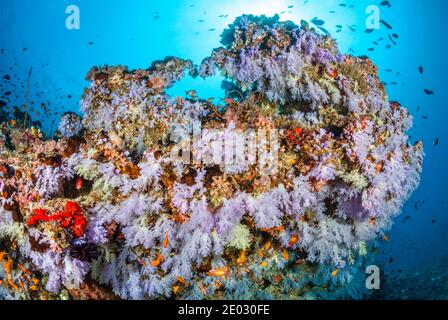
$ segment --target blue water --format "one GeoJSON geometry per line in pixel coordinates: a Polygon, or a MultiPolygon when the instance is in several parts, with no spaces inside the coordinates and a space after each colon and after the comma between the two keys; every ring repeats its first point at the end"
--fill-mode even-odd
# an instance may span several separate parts
{"type": "MultiPolygon", "coordinates": [[[[283,20],[291,20],[297,23],[317,17],[325,21],[324,27],[336,38],[343,52],[369,56],[379,68],[381,79],[386,82],[390,99],[400,101],[415,116],[414,127],[410,132],[413,140],[424,140],[426,154],[420,188],[413,195],[404,208],[389,236],[390,241],[382,245],[378,263],[384,263],[386,273],[416,269],[425,264],[433,264],[448,256],[448,223],[446,189],[448,178],[448,128],[446,118],[448,114],[448,66],[445,58],[448,47],[446,40],[445,27],[448,4],[447,0],[391,0],[392,7],[380,6],[381,0],[336,1],[330,0],[238,0],[217,1],[205,0],[174,0],[164,1],[142,0],[125,1],[111,0],[0,0],[0,75],[11,75],[15,88],[2,83],[1,92],[11,91],[12,95],[0,98],[19,106],[24,104],[28,71],[32,66],[30,100],[36,107],[44,102],[51,113],[34,112],[33,119],[40,120],[48,134],[56,129],[58,117],[67,110],[79,112],[79,101],[87,82],[83,79],[93,65],[126,65],[130,68],[147,68],[152,61],[172,55],[190,59],[197,64],[219,44],[221,31],[238,16],[244,13],[271,15],[278,12],[283,20]],[[369,34],[365,32],[366,7],[373,4],[380,8],[381,18],[393,27],[391,31],[382,24],[380,29],[369,34]],[[65,22],[68,16],[65,12],[67,5],[77,5],[80,10],[80,30],[67,30],[65,22]],[[391,34],[398,36],[390,49],[386,49],[391,34]],[[424,89],[434,90],[434,96],[425,95],[424,89]],[[371,42],[384,38],[377,46],[371,42]],[[423,66],[424,74],[418,72],[418,66],[423,66]],[[337,32],[337,25],[342,25],[342,32],[337,32]],[[437,145],[433,145],[436,138],[441,142],[437,145]]],[[[187,78],[169,90],[172,95],[183,95],[185,90],[196,89],[200,97],[223,97],[219,76],[205,80],[187,78]]]]}

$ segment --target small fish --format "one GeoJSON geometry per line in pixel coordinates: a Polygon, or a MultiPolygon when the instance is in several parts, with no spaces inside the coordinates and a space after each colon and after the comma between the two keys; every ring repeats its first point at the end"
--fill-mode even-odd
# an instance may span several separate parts
{"type": "Polygon", "coordinates": [[[317,26],[322,26],[326,23],[323,20],[319,19],[316,17],[312,19],[311,22],[312,23],[317,26]]]}
{"type": "Polygon", "coordinates": [[[289,242],[289,246],[291,246],[291,247],[295,245],[299,240],[299,239],[298,235],[294,234],[295,235],[292,235],[289,242]]]}
{"type": "Polygon", "coordinates": [[[221,277],[226,276],[229,272],[229,268],[227,267],[220,267],[222,268],[213,269],[209,271],[208,270],[208,275],[212,276],[221,277]]]}
{"type": "Polygon", "coordinates": [[[388,29],[393,29],[391,25],[384,20],[381,19],[380,22],[381,23],[388,29]]]}
{"type": "Polygon", "coordinates": [[[294,7],[294,5],[289,5],[288,8],[290,9],[294,7]]]}
{"type": "Polygon", "coordinates": [[[32,127],[31,128],[31,133],[34,137],[38,138],[39,134],[38,128],[37,130],[34,126],[32,127]]]}
{"type": "Polygon", "coordinates": [[[425,94],[430,95],[434,95],[434,91],[429,89],[424,89],[425,94]]]}
{"type": "Polygon", "coordinates": [[[155,267],[159,266],[161,262],[160,259],[156,258],[158,259],[155,259],[150,262],[151,266],[155,267]]]}
{"type": "Polygon", "coordinates": [[[9,81],[11,79],[9,75],[5,75],[3,78],[4,80],[9,81]]]}
{"type": "Polygon", "coordinates": [[[7,262],[3,264],[3,267],[7,275],[8,273],[8,276],[11,272],[12,266],[12,261],[13,263],[12,259],[8,258],[7,262]]]}
{"type": "Polygon", "coordinates": [[[411,219],[412,218],[408,215],[403,218],[402,223],[404,223],[411,219]]]}
{"type": "Polygon", "coordinates": [[[187,95],[193,98],[197,98],[197,92],[194,90],[190,90],[185,92],[186,94],[187,95]]]}
{"type": "Polygon", "coordinates": [[[389,34],[388,36],[391,42],[395,45],[397,45],[397,44],[393,39],[391,35],[389,34]]]}
{"type": "Polygon", "coordinates": [[[330,35],[330,32],[326,29],[322,27],[319,26],[318,28],[326,35],[330,35]]]}
{"type": "Polygon", "coordinates": [[[217,29],[213,28],[209,28],[211,29],[208,29],[208,31],[215,31],[217,29]]]}
{"type": "Polygon", "coordinates": [[[199,19],[198,22],[202,22],[201,23],[205,21],[204,19],[199,19]]]}
{"type": "Polygon", "coordinates": [[[155,259],[150,262],[151,266],[156,267],[160,265],[163,260],[163,256],[160,254],[155,258],[157,259],[155,259]]]}
{"type": "Polygon", "coordinates": [[[356,29],[352,26],[347,26],[352,32],[356,32],[356,29]]]}
{"type": "Polygon", "coordinates": [[[434,219],[430,222],[433,224],[436,223],[436,219],[434,219]]]}
{"type": "Polygon", "coordinates": [[[375,30],[372,28],[367,28],[365,32],[366,33],[371,33],[375,30]]]}
{"type": "Polygon", "coordinates": [[[163,245],[165,249],[166,248],[168,247],[169,240],[168,236],[168,232],[166,232],[166,233],[163,245]]]}
{"type": "Polygon", "coordinates": [[[337,269],[333,271],[332,270],[331,275],[333,277],[335,277],[340,271],[341,270],[337,269]]]}
{"type": "Polygon", "coordinates": [[[263,261],[261,264],[261,267],[266,268],[268,266],[268,262],[267,261],[263,261]]]}
{"type": "Polygon", "coordinates": [[[266,251],[270,249],[271,245],[271,242],[267,242],[264,246],[264,248],[266,251]]]}
{"type": "Polygon", "coordinates": [[[82,178],[78,176],[75,181],[75,189],[77,190],[81,190],[83,186],[83,180],[82,178]]]}
{"type": "Polygon", "coordinates": [[[379,4],[382,6],[387,6],[389,9],[391,6],[391,5],[390,1],[383,1],[379,4]]]}
{"type": "Polygon", "coordinates": [[[418,69],[419,73],[422,74],[424,73],[424,68],[421,66],[419,66],[418,69]]]}
{"type": "Polygon", "coordinates": [[[434,142],[434,146],[437,146],[438,145],[440,141],[439,138],[436,138],[434,142]]]}
{"type": "Polygon", "coordinates": [[[176,280],[180,283],[185,286],[188,286],[189,285],[187,281],[181,277],[177,276],[176,275],[176,280]]]}
{"type": "Polygon", "coordinates": [[[282,254],[282,255],[285,260],[289,260],[289,256],[287,251],[285,250],[287,249],[283,249],[282,254]]]}
{"type": "Polygon", "coordinates": [[[237,260],[237,263],[241,265],[245,263],[246,259],[246,255],[244,251],[243,250],[237,260]]]}
{"type": "Polygon", "coordinates": [[[176,285],[172,287],[172,291],[176,296],[180,290],[180,286],[176,285]]]}

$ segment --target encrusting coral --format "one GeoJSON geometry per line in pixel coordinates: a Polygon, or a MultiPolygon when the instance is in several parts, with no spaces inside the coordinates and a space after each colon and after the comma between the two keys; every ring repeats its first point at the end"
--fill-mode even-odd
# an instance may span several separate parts
{"type": "Polygon", "coordinates": [[[222,47],[217,49],[197,67],[189,61],[171,57],[154,63],[149,69],[131,71],[122,66],[93,68],[88,74],[89,86],[82,99],[82,127],[74,114],[64,115],[56,140],[45,139],[40,131],[6,120],[0,128],[0,296],[7,298],[94,298],[153,299],[171,297],[182,299],[307,299],[360,297],[364,283],[356,276],[368,261],[377,241],[387,239],[386,232],[410,194],[418,186],[422,160],[422,144],[409,145],[407,133],[413,119],[398,103],[389,101],[372,62],[366,58],[340,54],[332,37],[319,35],[305,23],[299,26],[273,18],[242,15],[222,35],[222,47]],[[187,163],[177,156],[176,145],[170,138],[176,135],[178,142],[190,134],[195,121],[201,125],[202,135],[194,144],[202,158],[211,153],[218,139],[241,136],[243,130],[278,130],[278,165],[274,172],[267,174],[253,161],[229,165],[194,161],[187,163]],[[226,77],[227,95],[222,106],[196,97],[171,98],[165,91],[187,72],[193,76],[209,77],[219,72],[226,77]]]}

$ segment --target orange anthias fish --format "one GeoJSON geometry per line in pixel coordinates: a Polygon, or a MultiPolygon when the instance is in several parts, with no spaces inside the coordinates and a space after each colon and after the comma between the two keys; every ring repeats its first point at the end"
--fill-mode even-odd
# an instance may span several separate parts
{"type": "Polygon", "coordinates": [[[12,262],[14,262],[10,259],[9,258],[7,262],[3,264],[4,269],[6,273],[6,274],[10,274],[11,272],[12,262]]]}
{"type": "Polygon", "coordinates": [[[180,283],[185,286],[188,286],[188,282],[184,279],[182,277],[176,276],[176,280],[180,283]]]}
{"type": "Polygon", "coordinates": [[[282,255],[285,260],[289,260],[289,256],[287,251],[285,250],[287,249],[283,249],[282,254],[282,255]]]}
{"type": "Polygon", "coordinates": [[[331,276],[334,277],[341,271],[338,269],[337,269],[335,270],[331,273],[331,276]]]}
{"type": "Polygon", "coordinates": [[[262,228],[259,230],[266,232],[267,232],[272,236],[276,236],[276,232],[280,233],[284,231],[284,226],[277,226],[279,227],[269,228],[262,228]]]}
{"type": "Polygon", "coordinates": [[[264,248],[266,251],[270,249],[271,245],[271,242],[267,242],[264,246],[264,248]]]}
{"type": "Polygon", "coordinates": [[[295,245],[299,240],[299,239],[298,235],[294,234],[295,235],[292,235],[289,242],[289,246],[291,246],[291,247],[295,245]]]}
{"type": "Polygon", "coordinates": [[[177,295],[180,290],[180,286],[178,285],[174,285],[176,286],[173,286],[172,290],[175,295],[177,295]]]}
{"type": "Polygon", "coordinates": [[[163,244],[164,248],[167,248],[169,243],[169,241],[168,232],[166,232],[165,238],[163,244]]]}
{"type": "Polygon", "coordinates": [[[240,265],[244,264],[246,260],[246,256],[244,251],[243,250],[237,260],[237,263],[240,265]]]}
{"type": "Polygon", "coordinates": [[[76,190],[81,190],[83,186],[83,179],[81,177],[77,177],[75,181],[75,186],[76,190]]]}
{"type": "Polygon", "coordinates": [[[155,259],[150,262],[151,266],[156,267],[160,265],[163,261],[163,257],[160,253],[156,258],[157,259],[155,259]]]}
{"type": "Polygon", "coordinates": [[[226,265],[225,267],[217,268],[218,269],[213,269],[208,272],[208,275],[212,276],[223,277],[227,275],[230,271],[228,267],[226,265]]]}

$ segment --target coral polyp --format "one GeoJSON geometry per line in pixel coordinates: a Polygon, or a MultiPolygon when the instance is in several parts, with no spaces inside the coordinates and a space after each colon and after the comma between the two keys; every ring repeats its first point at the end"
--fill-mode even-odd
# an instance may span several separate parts
{"type": "Polygon", "coordinates": [[[0,261],[1,294],[6,297],[40,299],[49,297],[147,299],[173,298],[182,299],[300,299],[357,298],[363,293],[357,274],[370,259],[376,242],[383,239],[410,194],[418,185],[422,162],[422,143],[411,144],[406,132],[412,125],[411,115],[396,102],[390,102],[373,63],[367,58],[342,54],[331,37],[321,35],[304,23],[300,26],[274,18],[244,15],[236,19],[222,35],[222,47],[216,49],[198,66],[187,60],[172,57],[156,62],[147,70],[129,70],[123,66],[93,68],[86,77],[91,82],[82,99],[82,125],[75,114],[64,115],[56,140],[46,139],[34,129],[4,121],[0,129],[0,261]],[[278,148],[267,147],[251,161],[237,161],[229,165],[224,161],[207,162],[203,159],[215,150],[218,140],[246,141],[245,132],[276,132],[278,148]],[[171,97],[165,91],[187,73],[194,77],[209,77],[218,73],[225,77],[226,96],[222,104],[196,97],[171,97]],[[189,163],[177,155],[178,141],[188,141],[196,123],[200,125],[202,135],[191,143],[196,151],[189,163]],[[266,156],[275,157],[276,168],[271,173],[260,169],[259,163],[266,156]],[[19,284],[24,275],[35,280],[19,284]]]}

